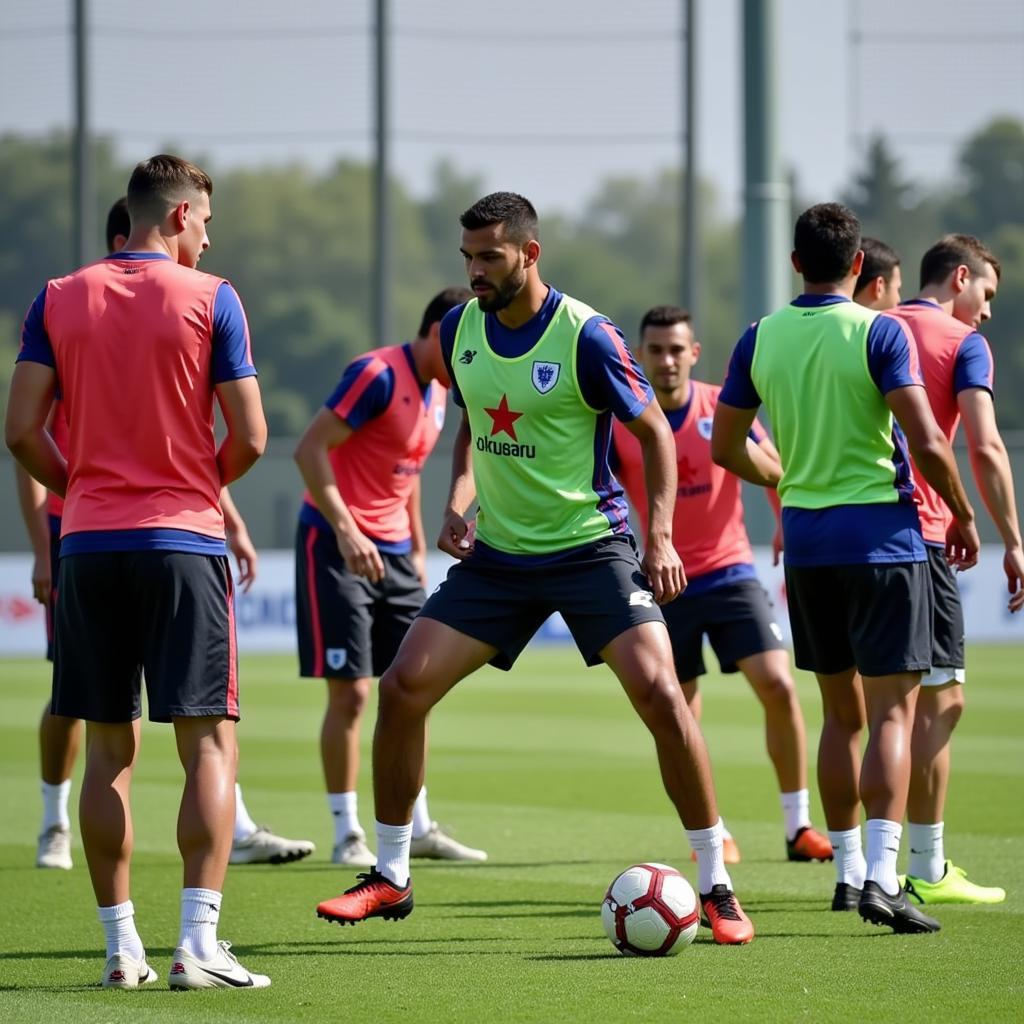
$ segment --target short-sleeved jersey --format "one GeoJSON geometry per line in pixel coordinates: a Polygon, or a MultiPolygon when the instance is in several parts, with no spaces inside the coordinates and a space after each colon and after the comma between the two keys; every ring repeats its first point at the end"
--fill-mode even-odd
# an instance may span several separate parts
{"type": "Polygon", "coordinates": [[[557,561],[571,551],[603,535],[628,533],[628,510],[622,491],[609,466],[612,416],[628,421],[641,413],[654,395],[615,325],[581,303],[551,288],[539,312],[518,328],[506,328],[495,314],[481,312],[475,299],[448,312],[441,325],[442,350],[453,382],[453,399],[468,411],[479,504],[475,556],[496,561],[538,564],[557,561]]]}
{"type": "MultiPolygon", "coordinates": [[[[62,399],[58,398],[54,402],[50,422],[50,432],[58,449],[66,460],[68,456],[69,442],[67,419],[62,399]]],[[[61,518],[63,511],[64,499],[51,491],[47,491],[47,514],[52,517],[61,518]]]]}
{"type": "MultiPolygon", "coordinates": [[[[912,300],[902,304],[893,311],[909,329],[916,344],[927,395],[937,423],[951,443],[957,433],[960,417],[957,396],[961,391],[971,388],[983,388],[991,392],[993,387],[993,359],[987,341],[977,331],[948,314],[935,303],[925,300],[912,300]]],[[[915,495],[925,542],[942,546],[953,515],[938,493],[915,471],[915,495]]]]}
{"type": "Polygon", "coordinates": [[[784,469],[779,488],[787,564],[802,566],[923,561],[927,557],[913,496],[914,486],[906,440],[883,399],[894,388],[922,385],[913,339],[899,320],[859,307],[844,295],[807,295],[751,326],[736,345],[719,401],[723,404],[750,409],[765,401],[784,469]]]}
{"type": "Polygon", "coordinates": [[[225,280],[180,265],[159,253],[118,253],[47,284],[33,304],[26,319],[19,359],[44,363],[55,369],[69,429],[68,484],[62,520],[62,555],[83,551],[159,549],[221,554],[225,551],[213,411],[216,384],[255,374],[245,317],[235,292],[225,280]]]}
{"type": "MultiPolygon", "coordinates": [[[[345,442],[332,449],[329,455],[338,489],[358,528],[388,554],[403,554],[411,550],[411,532],[407,504],[416,480],[437,441],[445,419],[446,389],[435,380],[424,386],[418,377],[409,344],[376,349],[350,364],[325,405],[354,431],[345,442]]],[[[330,531],[332,527],[316,507],[311,493],[305,492],[301,520],[330,531]]]]}
{"type": "MultiPolygon", "coordinates": [[[[683,562],[689,583],[686,593],[701,589],[702,578],[732,566],[752,566],[753,556],[743,517],[741,479],[713,462],[710,453],[711,426],[721,387],[691,379],[688,400],[679,410],[666,410],[675,441],[678,481],[672,533],[674,546],[683,562]]],[[[614,428],[615,470],[645,532],[647,528],[648,503],[640,444],[627,427],[616,421],[614,428]]],[[[750,436],[758,443],[766,437],[763,428],[756,420],[750,436]]],[[[752,570],[744,577],[753,578],[752,570]]]]}

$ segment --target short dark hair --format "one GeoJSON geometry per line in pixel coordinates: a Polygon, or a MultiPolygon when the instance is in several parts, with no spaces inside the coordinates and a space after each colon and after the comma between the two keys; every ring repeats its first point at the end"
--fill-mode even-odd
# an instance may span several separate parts
{"type": "Polygon", "coordinates": [[[425,337],[434,323],[441,321],[450,310],[469,301],[473,298],[473,293],[465,287],[458,286],[446,288],[433,297],[427,305],[422,318],[418,334],[421,338],[425,337]]]}
{"type": "Polygon", "coordinates": [[[658,305],[645,312],[640,323],[638,340],[642,343],[644,331],[649,327],[669,327],[681,323],[690,324],[692,319],[691,314],[682,307],[671,305],[658,305]]]}
{"type": "Polygon", "coordinates": [[[820,203],[804,211],[796,221],[794,233],[794,249],[799,260],[803,278],[811,284],[824,284],[841,281],[848,275],[856,255],[861,246],[861,225],[853,211],[840,203],[820,203]]]}
{"type": "Polygon", "coordinates": [[[539,225],[537,213],[531,202],[520,194],[506,191],[499,191],[488,194],[476,202],[460,216],[461,226],[468,230],[475,230],[497,224],[504,224],[506,229],[506,237],[519,244],[539,238],[539,225]]]}
{"type": "Polygon", "coordinates": [[[861,247],[864,252],[864,259],[861,272],[855,286],[855,294],[878,277],[882,277],[887,284],[891,282],[894,270],[901,262],[898,253],[886,243],[872,237],[863,237],[861,243],[861,247]]]}
{"type": "Polygon", "coordinates": [[[131,230],[131,222],[127,206],[127,198],[123,196],[114,202],[108,213],[105,230],[106,246],[108,253],[113,253],[115,249],[115,240],[118,235],[129,237],[131,230]]]}
{"type": "Polygon", "coordinates": [[[948,234],[931,246],[922,257],[920,271],[920,287],[942,284],[958,265],[966,265],[973,275],[983,274],[985,264],[991,264],[998,280],[1001,276],[1001,266],[994,254],[976,237],[964,234],[948,234]]]}
{"type": "Polygon", "coordinates": [[[209,175],[195,164],[173,155],[159,154],[136,165],[129,182],[126,197],[128,209],[133,222],[139,221],[156,223],[160,221],[180,202],[199,192],[212,196],[213,184],[209,175]]]}

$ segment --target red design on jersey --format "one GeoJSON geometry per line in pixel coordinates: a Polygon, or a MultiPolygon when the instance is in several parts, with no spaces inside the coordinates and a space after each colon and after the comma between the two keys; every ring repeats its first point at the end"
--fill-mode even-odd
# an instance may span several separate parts
{"type": "Polygon", "coordinates": [[[502,431],[509,435],[513,440],[518,441],[514,424],[524,413],[511,411],[508,406],[507,397],[504,393],[497,408],[485,408],[485,412],[491,416],[493,423],[490,437],[502,431]]]}

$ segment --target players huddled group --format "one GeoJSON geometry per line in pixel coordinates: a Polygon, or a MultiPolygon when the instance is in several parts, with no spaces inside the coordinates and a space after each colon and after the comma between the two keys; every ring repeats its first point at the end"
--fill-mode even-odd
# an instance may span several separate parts
{"type": "MultiPolygon", "coordinates": [[[[766,746],[779,787],[787,859],[836,862],[831,907],[908,934],[940,929],[921,905],[1001,902],[1004,890],[976,885],[944,855],[943,824],[951,734],[964,706],[964,625],[954,573],[977,561],[979,537],[950,445],[962,418],[977,487],[1004,543],[1011,611],[1024,607],[1024,561],[1009,463],[994,417],[992,355],[980,329],[999,285],[999,261],[977,238],[949,234],[924,254],[919,295],[901,304],[900,259],[837,203],[814,205],[797,219],[792,264],[805,283],[799,297],[751,325],[737,344],[722,388],[690,379],[702,347],[687,311],[660,305],[644,314],[634,350],[608,318],[543,281],[537,212],[524,196],[500,191],[477,200],[459,219],[469,288],[447,288],[428,302],[415,340],[372,350],[350,363],[294,452],[305,485],[295,549],[299,673],[328,683],[319,747],[335,834],[332,862],[366,868],[346,892],[318,904],[318,916],[343,924],[412,912],[411,858],[487,859],[442,831],[430,816],[424,783],[427,716],[453,685],[487,663],[507,671],[549,614],[561,613],[587,665],[608,664],[653,738],[662,779],[697,863],[699,904],[717,944],[747,944],[755,935],[727,872],[741,851],[721,819],[700,721],[705,636],[725,673],[743,672],[764,709],[766,746]],[[805,728],[782,632],[755,569],[743,518],[741,479],[764,487],[778,519],[774,553],[783,555],[796,666],[816,673],[824,712],[816,771],[827,835],[811,822],[805,728]],[[439,545],[455,562],[428,599],[419,475],[443,428],[448,391],[461,413],[439,545]],[[360,724],[373,677],[380,677],[373,754],[375,854],[359,821],[356,798],[360,724]],[[911,851],[906,876],[896,874],[904,817],[911,851]],[[642,553],[630,531],[628,497],[643,533],[642,553]],[[775,440],[756,419],[764,405],[775,440]]],[[[129,989],[155,981],[130,901],[131,776],[138,752],[143,678],[151,721],[172,722],[185,779],[177,831],[184,871],[180,933],[167,978],[171,988],[265,988],[271,980],[244,967],[216,934],[227,864],[290,861],[313,854],[313,843],[282,838],[250,819],[237,784],[239,696],[230,551],[245,589],[257,575],[257,554],[226,488],[263,454],[267,433],[245,315],[231,283],[196,269],[208,242],[213,182],[197,165],[161,154],[139,164],[108,222],[108,257],[47,283],[28,310],[8,405],[5,438],[19,465],[19,498],[34,552],[33,591],[52,619],[53,690],[40,727],[44,813],[36,864],[71,868],[68,792],[84,718],[88,739],[80,805],[80,831],[107,946],[102,985],[129,989]],[[227,432],[216,442],[215,405],[227,432]]]]}

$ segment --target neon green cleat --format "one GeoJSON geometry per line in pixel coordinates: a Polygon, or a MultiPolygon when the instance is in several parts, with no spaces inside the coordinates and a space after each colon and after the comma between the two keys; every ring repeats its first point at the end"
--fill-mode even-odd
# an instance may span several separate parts
{"type": "Polygon", "coordinates": [[[1002,887],[987,887],[976,884],[967,879],[965,870],[946,860],[944,874],[938,882],[932,883],[910,876],[900,876],[900,883],[904,886],[907,897],[921,904],[994,904],[1003,902],[1007,895],[1002,887]]]}

